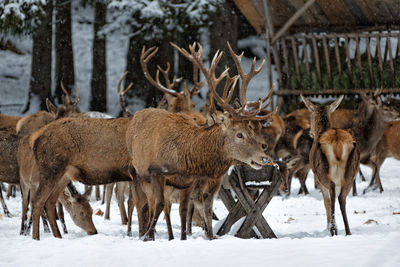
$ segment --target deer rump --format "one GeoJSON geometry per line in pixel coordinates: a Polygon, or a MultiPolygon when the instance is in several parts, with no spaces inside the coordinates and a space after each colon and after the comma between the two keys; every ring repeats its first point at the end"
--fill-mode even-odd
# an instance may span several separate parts
{"type": "Polygon", "coordinates": [[[310,162],[315,162],[312,165],[312,169],[317,179],[324,187],[329,188],[331,187],[331,182],[333,182],[337,188],[336,192],[337,196],[341,193],[340,189],[343,181],[352,181],[351,177],[354,177],[358,170],[359,165],[355,163],[359,162],[359,153],[355,153],[358,149],[357,144],[354,138],[347,130],[341,129],[329,129],[321,135],[318,143],[314,143],[310,152],[310,162]],[[322,179],[327,173],[330,180],[322,179]]]}

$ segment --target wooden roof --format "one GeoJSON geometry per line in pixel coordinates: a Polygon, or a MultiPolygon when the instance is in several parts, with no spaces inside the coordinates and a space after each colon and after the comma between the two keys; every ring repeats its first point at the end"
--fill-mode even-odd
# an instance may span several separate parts
{"type": "MultiPolygon", "coordinates": [[[[400,28],[400,0],[316,0],[293,24],[289,29],[289,33],[324,31],[328,32],[347,31],[351,31],[368,27],[376,27],[379,29],[400,28]]],[[[308,0],[266,0],[268,4],[273,26],[275,31],[281,28],[308,0]]],[[[266,25],[265,20],[264,0],[234,0],[234,1],[243,14],[258,33],[262,33],[266,25]]]]}

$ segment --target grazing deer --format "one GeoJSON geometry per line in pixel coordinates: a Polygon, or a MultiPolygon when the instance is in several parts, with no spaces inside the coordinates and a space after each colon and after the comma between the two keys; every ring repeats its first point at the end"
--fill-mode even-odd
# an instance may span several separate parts
{"type": "MultiPolygon", "coordinates": [[[[146,229],[144,240],[154,239],[154,231],[158,218],[164,207],[164,192],[166,184],[185,189],[186,194],[181,193],[181,198],[189,198],[195,181],[199,176],[211,179],[218,179],[235,163],[242,162],[256,169],[261,169],[264,164],[268,162],[268,156],[264,151],[266,144],[262,141],[260,120],[264,120],[272,115],[258,116],[270,94],[265,98],[257,102],[247,102],[246,91],[248,83],[253,76],[259,72],[262,68],[255,69],[255,59],[250,72],[242,81],[241,96],[243,106],[236,110],[228,104],[238,77],[230,78],[226,69],[219,77],[215,77],[215,69],[223,54],[219,52],[214,56],[209,70],[204,66],[201,53],[202,49],[195,50],[196,44],[190,46],[190,53],[183,49],[178,49],[181,53],[200,69],[206,78],[209,88],[217,102],[222,106],[226,113],[214,113],[209,116],[208,125],[201,126],[195,123],[189,117],[179,113],[173,113],[163,110],[150,108],[137,112],[130,122],[126,135],[127,143],[132,165],[136,172],[133,178],[140,187],[146,196],[146,200],[136,204],[139,214],[145,204],[148,204],[150,217],[149,223],[144,225],[143,218],[139,218],[140,229],[146,229]],[[227,79],[223,97],[219,96],[215,91],[218,84],[223,78],[227,79]]],[[[186,219],[186,214],[181,214],[181,227],[186,219]]]]}
{"type": "Polygon", "coordinates": [[[328,229],[332,236],[337,234],[337,228],[335,218],[335,204],[336,198],[338,198],[347,236],[351,234],[346,212],[346,198],[351,188],[359,168],[360,156],[355,138],[348,130],[332,128],[331,119],[332,112],[337,109],[344,97],[343,95],[329,105],[319,106],[315,105],[301,95],[301,97],[307,108],[312,112],[311,119],[311,133],[314,139],[312,147],[309,155],[311,167],[320,186],[323,195],[327,218],[328,229]]]}
{"type": "Polygon", "coordinates": [[[55,221],[54,209],[58,195],[67,184],[67,180],[76,180],[88,185],[96,185],[112,183],[122,181],[131,181],[129,173],[129,166],[130,160],[125,141],[125,135],[128,124],[131,118],[118,118],[104,119],[90,118],[81,116],[81,117],[59,119],[48,124],[32,134],[29,138],[29,146],[32,151],[39,170],[39,180],[37,190],[32,196],[32,212],[33,230],[32,235],[33,239],[39,239],[39,218],[44,206],[49,214],[49,221],[52,227],[54,236],[62,238],[55,221]]]}

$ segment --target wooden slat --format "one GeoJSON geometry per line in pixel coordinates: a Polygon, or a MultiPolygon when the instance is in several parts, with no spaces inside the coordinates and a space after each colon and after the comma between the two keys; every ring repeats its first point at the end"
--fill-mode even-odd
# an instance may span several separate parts
{"type": "Polygon", "coordinates": [[[391,38],[387,38],[387,43],[389,58],[389,64],[391,71],[392,85],[394,88],[395,84],[395,71],[393,58],[392,51],[391,42],[391,38]]]}
{"type": "Polygon", "coordinates": [[[342,72],[342,69],[340,57],[339,48],[338,39],[336,38],[334,38],[335,48],[334,46],[336,61],[339,74],[340,76],[342,72]]]}
{"type": "Polygon", "coordinates": [[[361,87],[365,87],[365,83],[364,82],[362,73],[363,71],[361,59],[360,42],[360,38],[358,37],[356,37],[356,56],[359,70],[360,74],[361,87]]]}
{"type": "Polygon", "coordinates": [[[351,86],[353,86],[354,82],[353,84],[352,77],[353,77],[352,72],[351,60],[349,48],[349,44],[348,44],[349,42],[347,36],[345,39],[345,46],[346,56],[347,68],[348,66],[349,79],[351,83],[351,86]]]}
{"type": "Polygon", "coordinates": [[[368,62],[370,78],[370,87],[372,88],[378,86],[375,83],[373,72],[372,63],[371,51],[370,42],[370,37],[368,37],[366,38],[367,54],[368,62]]]}
{"type": "MultiPolygon", "coordinates": [[[[273,92],[274,95],[281,96],[298,96],[302,94],[305,95],[322,95],[320,96],[327,95],[357,95],[363,93],[369,94],[373,94],[376,90],[375,86],[373,89],[369,88],[363,89],[365,88],[359,89],[341,89],[343,90],[335,89],[325,89],[320,91],[304,90],[291,90],[281,89],[273,92]]],[[[385,88],[387,89],[383,89],[382,93],[383,95],[392,94],[400,94],[400,88],[385,88]]]]}
{"type": "Polygon", "coordinates": [[[377,43],[376,52],[376,56],[378,60],[379,67],[380,73],[380,77],[381,83],[377,86],[382,87],[383,85],[383,68],[382,55],[381,50],[380,37],[378,37],[377,39],[376,37],[377,43]]]}
{"type": "Polygon", "coordinates": [[[306,41],[306,38],[303,38],[302,40],[303,52],[305,60],[306,68],[306,72],[309,85],[311,85],[311,78],[310,69],[309,60],[308,49],[306,41]]]}
{"type": "Polygon", "coordinates": [[[368,4],[369,0],[355,0],[355,1],[364,14],[365,14],[369,21],[376,21],[379,19],[374,9],[371,9],[371,6],[368,4]]]}
{"type": "Polygon", "coordinates": [[[321,72],[319,56],[318,49],[315,36],[314,38],[313,36],[312,41],[314,53],[314,56],[317,72],[318,77],[319,81],[320,84],[321,82],[321,72]]]}
{"type": "MultiPolygon", "coordinates": [[[[327,41],[326,37],[323,37],[322,42],[323,42],[323,46],[325,58],[325,61],[327,69],[328,75],[330,82],[332,83],[332,76],[331,71],[330,60],[328,48],[327,41]]],[[[333,85],[331,83],[331,86],[333,85]]]]}
{"type": "Polygon", "coordinates": [[[290,76],[291,78],[289,62],[288,50],[286,44],[286,39],[282,39],[281,42],[283,53],[284,61],[284,65],[283,69],[286,74],[288,81],[287,83],[290,87],[291,89],[290,76]]]}
{"type": "Polygon", "coordinates": [[[294,60],[295,68],[297,77],[296,77],[297,82],[300,83],[301,77],[299,68],[299,64],[297,50],[295,39],[292,36],[291,41],[292,51],[294,60]]]}

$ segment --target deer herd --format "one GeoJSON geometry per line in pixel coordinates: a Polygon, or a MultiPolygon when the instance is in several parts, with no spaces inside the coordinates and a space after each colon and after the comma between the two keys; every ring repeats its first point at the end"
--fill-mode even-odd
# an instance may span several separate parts
{"type": "MultiPolygon", "coordinates": [[[[361,100],[356,111],[338,108],[344,97],[340,97],[330,105],[317,105],[300,96],[307,109],[296,110],[283,117],[267,109],[270,105],[273,88],[262,98],[257,101],[248,101],[246,94],[251,79],[261,71],[264,61],[257,69],[255,58],[247,74],[242,70],[241,61],[243,54],[237,55],[227,44],[238,74],[231,78],[228,67],[218,76],[215,72],[223,53],[218,50],[207,68],[203,61],[201,44],[194,43],[187,50],[171,43],[174,48],[193,65],[193,85],[183,84],[183,93],[174,90],[183,79],[170,76],[170,63],[164,70],[159,65],[154,78],[148,69],[148,64],[158,51],[157,47],[143,48],[140,61],[145,77],[151,84],[164,93],[164,97],[157,108],[147,108],[132,114],[126,110],[123,99],[132,84],[121,90],[121,85],[126,73],[120,79],[117,87],[124,116],[117,118],[92,118],[78,109],[79,93],[77,87],[75,102],[63,87],[65,95],[61,105],[57,107],[47,100],[48,111],[41,111],[25,117],[15,117],[0,114],[0,181],[12,185],[19,185],[22,193],[21,234],[29,235],[32,227],[32,238],[39,240],[41,217],[45,231],[51,231],[55,237],[62,238],[56,219],[60,220],[65,234],[67,230],[64,220],[63,207],[67,210],[74,223],[90,235],[98,233],[92,219],[93,210],[88,202],[92,186],[106,185],[107,204],[105,218],[109,220],[112,191],[115,185],[122,224],[128,224],[128,235],[133,234],[131,229],[133,209],[137,209],[139,236],[142,240],[155,240],[155,227],[162,211],[165,215],[169,240],[174,238],[170,216],[171,203],[179,203],[182,241],[191,233],[193,220],[202,226],[208,239],[214,239],[212,224],[214,199],[229,168],[234,165],[243,164],[258,170],[273,160],[279,165],[283,181],[279,191],[281,195],[289,195],[292,177],[298,177],[301,185],[300,193],[308,194],[305,182],[309,169],[313,171],[316,185],[322,191],[326,212],[328,229],[333,236],[338,234],[335,218],[335,203],[338,198],[347,236],[351,234],[346,212],[346,198],[351,189],[356,194],[355,179],[361,163],[370,166],[373,171],[369,188],[377,187],[383,191],[379,170],[386,157],[400,158],[398,113],[381,100],[380,89],[371,96],[360,94],[361,100]],[[206,82],[208,87],[208,102],[198,113],[191,98],[200,92],[206,82]],[[73,186],[76,180],[88,186],[83,195],[73,186]],[[128,196],[128,213],[125,212],[124,196],[128,196]],[[233,99],[235,88],[239,90],[238,99],[233,99]],[[163,77],[165,86],[160,81],[160,72],[163,77]],[[29,206],[32,214],[28,218],[29,206]]],[[[5,215],[10,215],[2,195],[0,189],[0,197],[5,215]]]]}

